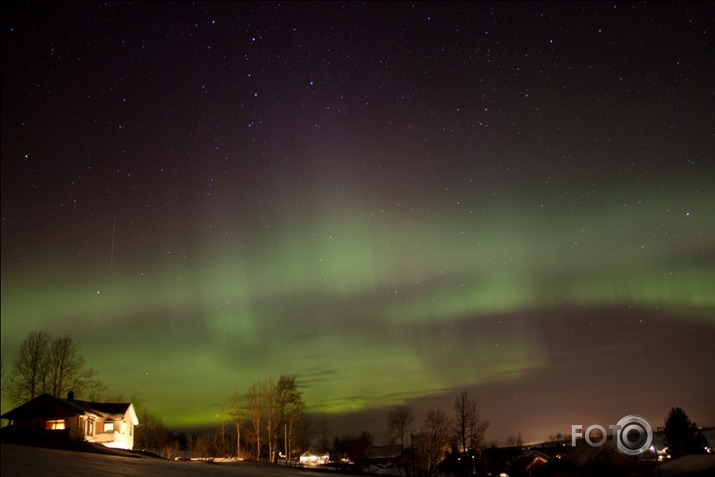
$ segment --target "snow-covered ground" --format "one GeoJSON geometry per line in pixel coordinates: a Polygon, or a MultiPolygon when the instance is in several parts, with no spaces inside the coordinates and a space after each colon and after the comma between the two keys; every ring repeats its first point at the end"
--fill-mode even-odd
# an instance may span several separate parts
{"type": "Polygon", "coordinates": [[[2,443],[0,447],[0,476],[5,477],[42,475],[60,477],[130,476],[214,477],[228,476],[241,477],[285,477],[319,475],[325,477],[325,473],[308,472],[269,464],[258,465],[254,462],[229,462],[211,463],[196,461],[171,461],[143,456],[132,457],[38,448],[2,443]]]}

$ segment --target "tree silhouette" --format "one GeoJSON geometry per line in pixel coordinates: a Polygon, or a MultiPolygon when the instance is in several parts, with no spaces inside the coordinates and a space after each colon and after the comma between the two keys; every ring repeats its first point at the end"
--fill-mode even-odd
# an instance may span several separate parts
{"type": "Polygon", "coordinates": [[[412,423],[414,419],[414,414],[411,408],[403,405],[398,405],[388,413],[387,422],[387,437],[389,442],[392,443],[398,440],[401,446],[404,451],[404,439],[409,427],[412,423]]]}
{"type": "Polygon", "coordinates": [[[469,456],[482,445],[485,433],[489,425],[488,421],[481,419],[481,410],[479,402],[469,398],[466,389],[456,396],[454,403],[455,416],[452,420],[452,429],[456,440],[460,448],[458,450],[462,456],[461,461],[461,473],[471,473],[473,469],[471,467],[474,462],[469,456]]]}
{"type": "Polygon", "coordinates": [[[251,438],[255,445],[255,452],[254,456],[257,462],[260,462],[261,450],[261,435],[263,434],[265,425],[265,417],[267,413],[266,394],[266,383],[259,382],[253,384],[249,387],[247,401],[247,409],[249,413],[252,426],[253,426],[251,438]]]}
{"type": "MultiPolygon", "coordinates": [[[[295,376],[281,375],[275,386],[274,398],[275,402],[274,408],[276,425],[274,431],[274,436],[275,442],[281,441],[278,437],[281,432],[283,432],[284,438],[284,451],[286,455],[286,466],[290,462],[292,443],[297,434],[300,430],[300,423],[305,419],[305,410],[306,406],[296,380],[295,376]]],[[[277,454],[273,457],[273,462],[277,462],[277,454]]],[[[276,449],[280,446],[276,445],[276,449]]]]}
{"type": "Polygon", "coordinates": [[[467,391],[463,391],[455,397],[454,406],[455,416],[452,422],[454,432],[461,447],[462,452],[466,452],[469,449],[475,449],[482,445],[485,432],[489,426],[489,422],[485,420],[481,419],[481,410],[479,402],[469,398],[467,391]]]}
{"type": "Polygon", "coordinates": [[[65,397],[69,391],[73,391],[77,397],[88,395],[103,388],[102,383],[97,379],[95,370],[85,367],[85,362],[80,352],[78,344],[73,341],[70,336],[52,339],[47,332],[31,332],[22,343],[13,364],[10,376],[3,390],[5,394],[13,403],[18,405],[28,401],[44,393],[50,394],[56,397],[65,397]]]}
{"type": "Polygon", "coordinates": [[[691,422],[686,413],[680,408],[674,406],[671,410],[665,422],[664,432],[666,445],[668,446],[671,456],[675,458],[690,454],[700,454],[704,453],[708,443],[701,431],[695,423],[691,422]]]}
{"type": "Polygon", "coordinates": [[[229,414],[235,426],[237,438],[236,455],[237,459],[241,457],[240,443],[241,437],[241,421],[245,418],[246,409],[244,405],[244,400],[236,390],[230,400],[229,409],[229,414]]]}
{"type": "Polygon", "coordinates": [[[147,450],[163,456],[173,458],[177,450],[177,442],[174,435],[164,422],[158,415],[151,413],[145,409],[139,413],[140,415],[140,421],[141,425],[136,428],[135,437],[134,448],[147,450]]]}
{"type": "Polygon", "coordinates": [[[44,332],[32,332],[22,343],[13,363],[13,368],[4,393],[16,405],[22,404],[47,391],[48,358],[51,336],[44,332]]]}
{"type": "Polygon", "coordinates": [[[444,454],[445,450],[449,445],[452,436],[449,417],[439,410],[430,410],[424,420],[420,433],[414,436],[415,454],[415,468],[416,474],[428,477],[438,474],[438,465],[444,454]]]}

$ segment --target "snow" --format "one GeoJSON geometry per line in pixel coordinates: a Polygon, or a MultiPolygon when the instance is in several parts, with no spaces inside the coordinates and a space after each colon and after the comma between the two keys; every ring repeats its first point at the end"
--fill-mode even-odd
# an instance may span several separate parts
{"type": "Polygon", "coordinates": [[[238,477],[286,477],[319,475],[325,477],[325,473],[308,472],[264,463],[258,465],[254,462],[240,462],[230,461],[215,463],[210,463],[199,461],[172,461],[143,456],[133,456],[109,455],[32,447],[2,443],[0,447],[0,475],[6,477],[36,475],[51,475],[55,477],[71,477],[120,476],[124,477],[139,476],[211,477],[231,476],[238,477]]]}

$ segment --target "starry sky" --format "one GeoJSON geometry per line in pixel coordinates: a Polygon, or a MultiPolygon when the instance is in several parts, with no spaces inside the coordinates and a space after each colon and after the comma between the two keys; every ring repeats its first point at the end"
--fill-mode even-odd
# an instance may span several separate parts
{"type": "Polygon", "coordinates": [[[234,391],[271,376],[296,375],[312,412],[325,414],[336,434],[366,430],[381,437],[387,408],[402,403],[415,408],[418,424],[429,407],[450,412],[455,394],[463,389],[480,401],[490,440],[520,433],[527,442],[570,431],[572,424],[613,424],[626,414],[640,414],[660,426],[671,406],[680,406],[700,425],[715,425],[715,388],[706,381],[715,374],[715,68],[712,3],[170,3],[61,3],[2,6],[2,358],[8,369],[21,341],[33,330],[74,337],[87,361],[111,389],[136,398],[173,428],[217,425],[217,414],[234,391]]]}

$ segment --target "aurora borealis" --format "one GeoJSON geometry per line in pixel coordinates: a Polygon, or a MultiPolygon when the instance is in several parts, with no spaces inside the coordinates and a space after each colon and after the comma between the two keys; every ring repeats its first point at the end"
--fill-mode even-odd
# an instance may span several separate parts
{"type": "Polygon", "coordinates": [[[311,410],[333,419],[334,432],[368,430],[378,438],[384,428],[384,407],[406,402],[420,410],[436,404],[449,411],[454,394],[464,388],[481,402],[490,440],[521,433],[526,440],[544,439],[581,421],[607,424],[634,413],[660,423],[671,406],[683,407],[698,424],[715,425],[715,390],[706,380],[715,373],[715,74],[710,3],[607,4],[475,3],[197,3],[30,4],[2,7],[2,356],[6,372],[20,343],[33,329],[73,336],[88,363],[112,390],[136,397],[173,427],[212,426],[230,394],[266,377],[296,374],[311,410]]]}

